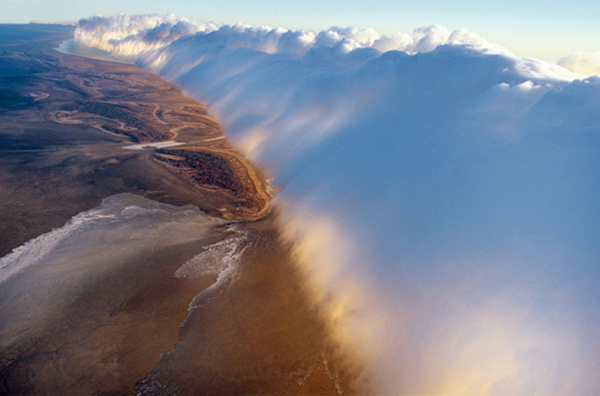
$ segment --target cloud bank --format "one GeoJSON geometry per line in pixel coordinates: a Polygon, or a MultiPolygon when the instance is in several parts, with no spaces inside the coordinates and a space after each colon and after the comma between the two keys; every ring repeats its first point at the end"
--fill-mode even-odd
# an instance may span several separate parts
{"type": "Polygon", "coordinates": [[[467,30],[452,32],[438,25],[387,38],[370,29],[335,28],[322,32],[200,24],[169,17],[119,15],[81,20],[75,35],[76,43],[110,52],[116,59],[132,61],[179,84],[189,94],[207,103],[238,147],[274,175],[286,234],[297,242],[297,257],[313,286],[315,298],[327,309],[333,333],[348,355],[367,368],[361,381],[375,386],[380,394],[493,395],[522,394],[592,394],[599,388],[600,342],[599,244],[600,210],[596,200],[600,189],[600,77],[586,78],[547,62],[519,57],[467,30]]]}
{"type": "Polygon", "coordinates": [[[142,54],[164,47],[184,36],[212,34],[210,39],[213,44],[223,45],[228,48],[244,48],[269,53],[283,53],[293,55],[297,57],[305,55],[307,51],[314,47],[337,47],[337,51],[348,52],[357,48],[373,47],[382,52],[397,50],[411,53],[431,51],[440,45],[451,43],[475,45],[487,51],[502,53],[509,52],[504,47],[487,42],[484,38],[466,29],[451,32],[445,27],[438,25],[417,28],[411,34],[399,32],[390,38],[381,35],[372,28],[362,29],[333,27],[329,30],[318,33],[303,30],[291,31],[280,27],[274,29],[267,26],[255,28],[242,24],[218,26],[212,23],[204,23],[177,17],[171,14],[166,16],[121,14],[109,18],[98,16],[81,20],[75,33],[75,40],[87,46],[107,51],[117,56],[138,58],[142,54]]]}

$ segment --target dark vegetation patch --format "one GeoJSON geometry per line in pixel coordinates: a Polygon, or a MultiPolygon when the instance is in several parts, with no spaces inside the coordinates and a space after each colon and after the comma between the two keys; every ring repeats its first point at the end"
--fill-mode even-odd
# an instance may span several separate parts
{"type": "Polygon", "coordinates": [[[240,164],[235,165],[238,161],[234,157],[226,158],[216,153],[207,151],[183,149],[159,149],[155,151],[155,158],[175,169],[180,173],[190,178],[202,187],[228,193],[236,197],[238,210],[248,213],[258,213],[266,204],[257,192],[250,177],[246,174],[245,168],[240,164]]]}
{"type": "Polygon", "coordinates": [[[181,170],[202,186],[216,188],[226,190],[234,194],[241,192],[245,187],[238,178],[234,169],[226,159],[214,153],[202,151],[181,150],[171,149],[157,149],[157,158],[161,161],[165,162],[172,166],[181,170]]]}

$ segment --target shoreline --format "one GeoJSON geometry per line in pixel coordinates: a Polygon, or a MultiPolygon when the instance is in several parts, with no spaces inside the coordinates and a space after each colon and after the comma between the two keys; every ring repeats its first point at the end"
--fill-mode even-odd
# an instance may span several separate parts
{"type": "Polygon", "coordinates": [[[78,46],[74,41],[73,38],[71,38],[61,42],[54,50],[55,50],[63,54],[70,55],[78,57],[85,59],[90,59],[109,62],[130,65],[134,65],[134,63],[122,61],[118,61],[110,57],[110,55],[100,50],[78,46]]]}

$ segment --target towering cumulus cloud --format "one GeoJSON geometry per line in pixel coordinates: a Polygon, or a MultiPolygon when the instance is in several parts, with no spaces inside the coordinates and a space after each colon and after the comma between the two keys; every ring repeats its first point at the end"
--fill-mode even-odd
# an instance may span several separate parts
{"type": "Polygon", "coordinates": [[[556,65],[514,56],[507,50],[465,30],[451,32],[437,25],[384,38],[375,31],[334,28],[320,33],[242,26],[214,26],[166,17],[122,15],[110,18],[97,17],[81,21],[74,38],[78,44],[99,48],[165,76],[205,103],[224,125],[233,141],[274,176],[287,235],[297,241],[297,256],[331,322],[331,331],[351,358],[366,367],[363,377],[385,394],[436,394],[545,395],[594,394],[600,387],[600,307],[599,274],[600,184],[600,78],[585,78],[556,65]]]}

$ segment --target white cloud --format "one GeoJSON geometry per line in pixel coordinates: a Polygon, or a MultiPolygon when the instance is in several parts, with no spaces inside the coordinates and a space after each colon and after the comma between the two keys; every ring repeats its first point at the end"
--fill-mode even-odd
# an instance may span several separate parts
{"type": "Polygon", "coordinates": [[[579,52],[561,59],[557,63],[561,66],[571,71],[585,76],[600,75],[600,52],[579,52]]]}
{"type": "Polygon", "coordinates": [[[142,53],[161,48],[182,37],[197,34],[206,34],[219,30],[220,39],[225,40],[228,46],[234,48],[242,47],[269,53],[284,53],[301,57],[312,47],[336,47],[342,54],[363,47],[372,47],[381,51],[398,50],[410,53],[433,51],[438,46],[451,43],[458,44],[470,44],[497,53],[509,53],[506,49],[489,43],[482,37],[465,29],[452,32],[438,24],[415,29],[411,34],[399,32],[390,38],[383,36],[373,28],[359,29],[351,27],[344,28],[336,27],[317,33],[301,30],[294,32],[280,27],[274,29],[268,26],[257,28],[242,24],[218,27],[211,23],[206,24],[177,17],[171,14],[166,16],[120,14],[112,17],[98,16],[81,20],[75,34],[75,39],[78,43],[103,50],[125,58],[130,56],[137,57],[142,53]]]}
{"type": "Polygon", "coordinates": [[[247,144],[249,155],[275,175],[287,233],[298,240],[297,251],[317,297],[329,312],[337,339],[355,357],[369,364],[371,377],[385,394],[483,394],[487,392],[581,394],[600,387],[597,371],[600,346],[589,338],[600,331],[600,311],[589,301],[600,301],[597,239],[600,217],[598,206],[600,151],[599,78],[577,80],[580,76],[541,60],[521,58],[467,30],[453,32],[436,25],[384,38],[373,31],[335,28],[319,33],[242,26],[205,27],[179,41],[169,28],[154,36],[149,33],[166,22],[151,18],[118,16],[81,23],[77,38],[81,43],[107,49],[171,79],[209,106],[237,145],[247,144]]]}

